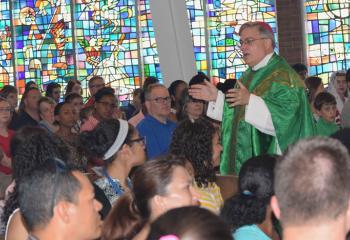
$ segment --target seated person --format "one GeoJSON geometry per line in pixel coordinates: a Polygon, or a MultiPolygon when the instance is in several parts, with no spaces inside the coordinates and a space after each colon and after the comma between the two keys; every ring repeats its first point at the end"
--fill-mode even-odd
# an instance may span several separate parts
{"type": "Polygon", "coordinates": [[[147,155],[148,159],[152,159],[161,155],[167,154],[171,140],[174,129],[175,130],[176,126],[175,122],[171,121],[168,117],[170,113],[171,99],[169,93],[167,89],[164,85],[158,84],[151,84],[147,89],[144,94],[145,98],[145,103],[148,113],[142,121],[137,125],[137,129],[141,136],[146,138],[146,145],[147,155]]]}
{"type": "Polygon", "coordinates": [[[53,133],[57,132],[59,127],[55,124],[55,120],[54,111],[56,104],[56,103],[52,98],[46,97],[41,97],[39,101],[38,102],[40,121],[38,125],[40,127],[45,129],[51,133],[53,133]]]}
{"type": "Polygon", "coordinates": [[[335,97],[331,94],[327,92],[320,92],[316,97],[314,103],[314,107],[319,118],[316,124],[316,130],[317,135],[324,136],[329,136],[334,133],[339,129],[335,122],[336,114],[337,110],[335,97]]]}
{"type": "Polygon", "coordinates": [[[226,200],[224,206],[221,211],[221,215],[231,227],[233,236],[235,240],[243,240],[247,239],[252,240],[265,240],[278,239],[278,236],[273,226],[273,214],[270,205],[271,198],[274,194],[273,187],[274,169],[276,161],[276,157],[268,155],[261,155],[247,160],[243,165],[239,174],[239,192],[232,197],[226,200]]]}
{"type": "Polygon", "coordinates": [[[121,197],[117,201],[104,223],[101,239],[123,239],[144,240],[148,236],[150,224],[158,217],[167,211],[174,208],[193,205],[198,205],[198,194],[192,186],[192,179],[185,167],[185,159],[169,156],[160,159],[156,159],[148,162],[136,169],[132,177],[133,185],[132,192],[126,193],[121,197]]]}
{"type": "Polygon", "coordinates": [[[309,240],[313,239],[322,240],[344,240],[350,229],[350,160],[347,148],[336,139],[316,137],[301,140],[289,148],[277,162],[275,169],[274,185],[275,195],[271,199],[271,207],[275,215],[281,222],[283,230],[283,240],[309,240]]]}
{"type": "Polygon", "coordinates": [[[34,170],[31,174],[26,176],[19,184],[18,194],[20,209],[23,221],[29,232],[29,239],[51,240],[60,239],[91,240],[99,238],[101,231],[102,221],[98,212],[102,207],[101,203],[95,199],[94,189],[89,180],[84,174],[76,170],[57,167],[56,171],[45,169],[34,170]]]}
{"type": "Polygon", "coordinates": [[[174,155],[185,157],[189,163],[188,167],[195,180],[195,189],[199,192],[200,196],[199,199],[201,206],[212,211],[218,215],[223,204],[223,200],[221,194],[219,186],[215,183],[216,177],[214,168],[220,165],[220,155],[222,148],[219,139],[219,135],[214,126],[206,119],[201,118],[193,121],[188,119],[181,122],[175,130],[169,152],[174,155]]]}
{"type": "Polygon", "coordinates": [[[38,102],[41,97],[41,95],[40,91],[36,88],[29,88],[29,89],[25,91],[22,97],[21,102],[19,107],[18,118],[15,119],[10,123],[9,128],[15,130],[15,131],[25,126],[37,126],[40,120],[39,112],[38,107],[38,102]]]}
{"type": "Polygon", "coordinates": [[[94,96],[94,103],[93,105],[94,109],[92,113],[88,118],[81,126],[80,131],[88,131],[93,130],[100,121],[115,118],[116,109],[118,108],[117,101],[116,97],[114,93],[114,89],[113,89],[109,87],[102,87],[94,96]]]}
{"type": "Polygon", "coordinates": [[[104,160],[104,166],[101,170],[101,178],[97,179],[95,182],[104,192],[111,204],[115,203],[119,197],[123,195],[127,191],[131,191],[132,187],[132,183],[129,177],[130,172],[132,168],[143,164],[146,158],[145,151],[144,139],[140,137],[136,129],[125,120],[118,119],[112,119],[100,122],[94,130],[82,132],[80,138],[81,147],[89,158],[99,158],[104,160]]]}

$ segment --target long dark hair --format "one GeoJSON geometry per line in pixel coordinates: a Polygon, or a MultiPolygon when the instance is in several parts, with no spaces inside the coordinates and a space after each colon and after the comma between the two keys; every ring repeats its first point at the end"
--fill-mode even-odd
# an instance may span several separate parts
{"type": "MultiPolygon", "coordinates": [[[[45,164],[45,166],[51,166],[54,170],[56,166],[53,160],[55,157],[69,162],[69,149],[62,140],[50,134],[45,130],[41,128],[28,126],[20,129],[13,138],[10,145],[10,148],[12,156],[12,173],[13,179],[17,182],[24,176],[31,173],[36,168],[45,164]]],[[[17,184],[12,192],[9,196],[5,204],[2,220],[6,223],[9,217],[15,209],[19,207],[17,191],[17,184]]]]}
{"type": "Polygon", "coordinates": [[[133,189],[132,193],[127,193],[120,197],[117,201],[104,223],[101,239],[103,240],[120,239],[132,239],[142,228],[149,219],[151,214],[150,201],[155,195],[165,195],[167,192],[167,187],[172,180],[174,168],[178,166],[185,167],[185,160],[173,156],[169,156],[147,162],[136,170],[133,176],[133,189]]]}
{"type": "Polygon", "coordinates": [[[221,215],[229,224],[233,230],[245,225],[257,224],[261,223],[265,220],[267,208],[271,198],[274,194],[273,185],[274,173],[274,169],[276,162],[276,156],[268,155],[263,155],[251,158],[244,163],[239,174],[239,192],[225,201],[224,206],[221,211],[221,215]]]}
{"type": "Polygon", "coordinates": [[[210,183],[215,182],[215,173],[214,168],[212,163],[213,147],[213,137],[216,132],[215,127],[207,120],[203,118],[198,119],[193,121],[187,119],[180,123],[174,131],[172,140],[169,151],[172,154],[183,157],[189,161],[194,169],[195,179],[199,187],[206,186],[210,183]]]}

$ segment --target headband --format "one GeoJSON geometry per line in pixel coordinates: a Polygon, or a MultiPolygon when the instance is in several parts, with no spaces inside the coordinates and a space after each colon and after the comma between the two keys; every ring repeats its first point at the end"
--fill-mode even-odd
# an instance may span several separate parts
{"type": "Polygon", "coordinates": [[[113,144],[112,145],[104,155],[104,157],[103,159],[105,160],[111,157],[119,150],[123,143],[127,135],[129,126],[127,121],[120,119],[118,119],[120,124],[119,131],[117,136],[113,144]]]}

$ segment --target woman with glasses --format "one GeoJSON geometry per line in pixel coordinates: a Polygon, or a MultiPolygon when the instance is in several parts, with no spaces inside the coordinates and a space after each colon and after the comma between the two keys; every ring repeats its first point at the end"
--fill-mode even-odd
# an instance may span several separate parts
{"type": "Polygon", "coordinates": [[[0,172],[4,173],[5,174],[11,174],[11,161],[10,144],[11,140],[15,134],[13,130],[7,128],[11,120],[12,116],[12,109],[9,102],[5,99],[4,98],[0,98],[0,146],[3,153],[3,156],[1,160],[0,158],[0,172]]]}
{"type": "Polygon", "coordinates": [[[205,114],[206,106],[205,101],[192,98],[188,93],[188,89],[184,89],[181,95],[181,97],[179,101],[179,110],[177,113],[177,121],[181,121],[186,119],[195,120],[201,117],[205,116],[205,114]]]}
{"type": "Polygon", "coordinates": [[[89,158],[99,158],[104,160],[104,166],[96,171],[102,176],[94,182],[104,191],[104,192],[112,205],[118,198],[126,192],[132,190],[132,184],[129,175],[132,168],[143,164],[145,160],[145,149],[144,138],[140,137],[136,129],[129,124],[124,120],[110,119],[99,123],[94,130],[81,133],[80,138],[81,145],[84,151],[89,158]]]}

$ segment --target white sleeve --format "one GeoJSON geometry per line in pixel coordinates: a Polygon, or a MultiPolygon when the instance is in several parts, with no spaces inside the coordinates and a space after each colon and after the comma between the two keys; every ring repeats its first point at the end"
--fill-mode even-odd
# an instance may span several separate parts
{"type": "Polygon", "coordinates": [[[218,121],[222,121],[223,110],[225,98],[225,95],[220,91],[217,92],[217,97],[215,101],[210,101],[208,105],[207,114],[208,117],[214,119],[218,121]]]}
{"type": "Polygon", "coordinates": [[[262,98],[251,93],[248,105],[246,106],[245,113],[245,121],[250,124],[252,125],[260,131],[264,133],[269,135],[276,136],[276,134],[274,126],[272,120],[271,114],[267,106],[262,98]]]}

